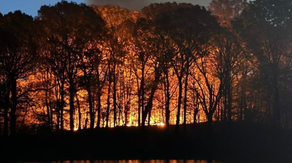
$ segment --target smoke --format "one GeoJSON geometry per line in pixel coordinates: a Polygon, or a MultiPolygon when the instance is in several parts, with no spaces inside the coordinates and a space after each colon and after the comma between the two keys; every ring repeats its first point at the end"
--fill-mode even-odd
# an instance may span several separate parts
{"type": "MultiPolygon", "coordinates": [[[[104,5],[118,5],[118,6],[132,10],[140,10],[144,7],[149,5],[152,3],[158,3],[171,2],[171,0],[86,0],[87,2],[87,4],[91,4],[103,6],[104,5]]],[[[212,0],[172,0],[178,3],[191,3],[195,5],[198,4],[204,6],[208,6],[211,1],[212,0]]]]}

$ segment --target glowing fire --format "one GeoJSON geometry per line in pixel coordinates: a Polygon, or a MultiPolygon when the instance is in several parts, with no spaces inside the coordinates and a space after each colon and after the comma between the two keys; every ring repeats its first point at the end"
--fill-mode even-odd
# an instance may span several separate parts
{"type": "Polygon", "coordinates": [[[165,123],[161,122],[157,124],[157,126],[164,127],[165,125],[165,123]]]}
{"type": "MultiPolygon", "coordinates": [[[[126,66],[119,68],[121,81],[117,81],[117,93],[116,91],[117,103],[116,122],[114,125],[113,94],[111,91],[110,96],[106,93],[108,89],[108,83],[102,88],[101,103],[100,127],[102,128],[106,127],[107,113],[108,111],[108,127],[112,128],[116,126],[125,126],[129,127],[142,125],[141,118],[139,123],[139,118],[138,108],[139,98],[137,95],[139,84],[141,79],[135,75],[132,69],[126,66]],[[110,97],[109,103],[110,103],[109,111],[106,110],[108,105],[107,98],[110,97]]],[[[90,119],[88,99],[88,94],[85,89],[81,89],[76,92],[77,95],[74,100],[75,109],[74,112],[74,127],[73,131],[78,132],[79,128],[84,129],[90,128],[90,119]]],[[[46,95],[46,91],[33,92],[29,94],[31,98],[35,98],[35,101],[40,101],[39,106],[43,106],[35,109],[39,115],[46,115],[47,113],[46,103],[42,101],[47,98],[52,117],[52,126],[57,126],[58,121],[57,102],[60,100],[59,87],[54,87],[46,95]]],[[[150,125],[153,126],[165,127],[166,119],[165,102],[166,104],[165,97],[164,87],[162,83],[157,90],[153,102],[153,107],[151,111],[151,117],[144,122],[147,126],[150,119],[150,125]]],[[[187,106],[198,106],[198,113],[195,115],[194,107],[187,107],[186,118],[186,123],[191,125],[195,121],[198,123],[208,121],[203,111],[202,107],[196,99],[194,88],[198,87],[198,84],[192,84],[195,83],[204,81],[196,81],[192,78],[190,78],[187,106]]],[[[176,125],[177,111],[177,102],[178,94],[177,79],[175,75],[169,77],[170,84],[169,88],[172,96],[169,102],[169,125],[176,125]]],[[[24,90],[29,86],[38,84],[48,80],[50,81],[49,85],[55,85],[55,77],[52,73],[47,77],[41,72],[31,75],[25,80],[18,80],[18,86],[24,90]]],[[[24,115],[26,116],[25,120],[26,126],[37,122],[34,113],[35,112],[27,112],[29,113],[24,115]]],[[[93,95],[94,117],[94,128],[97,128],[97,110],[96,91],[93,95]]],[[[65,130],[70,130],[70,125],[69,123],[70,117],[69,113],[64,111],[63,120],[65,130]]],[[[193,73],[197,79],[204,79],[195,68],[193,73]]],[[[203,82],[199,90],[201,94],[207,89],[203,82]]],[[[221,116],[221,112],[217,110],[214,114],[214,120],[221,116]]],[[[184,111],[182,109],[180,115],[180,124],[182,124],[184,111]]],[[[217,88],[219,82],[214,79],[211,83],[217,88]]],[[[64,103],[69,104],[69,98],[66,93],[64,103]]],[[[64,110],[70,110],[69,105],[65,105],[64,110]]],[[[146,90],[145,99],[148,99],[149,94],[146,90]]],[[[174,74],[173,70],[169,70],[170,74],[174,74]]],[[[152,77],[149,72],[147,79],[152,77]]],[[[139,76],[141,72],[137,70],[137,75],[139,76]]],[[[68,89],[68,84],[64,86],[68,89]]],[[[126,65],[131,63],[125,62],[126,65]]],[[[211,72],[211,66],[207,66],[209,67],[211,72]]],[[[142,113],[140,113],[140,117],[142,117],[142,113]]],[[[146,68],[152,71],[149,67],[146,68]]],[[[212,79],[212,76],[207,76],[212,79]]],[[[83,74],[77,74],[81,76],[83,74]]],[[[22,117],[19,118],[21,121],[22,117]]]]}

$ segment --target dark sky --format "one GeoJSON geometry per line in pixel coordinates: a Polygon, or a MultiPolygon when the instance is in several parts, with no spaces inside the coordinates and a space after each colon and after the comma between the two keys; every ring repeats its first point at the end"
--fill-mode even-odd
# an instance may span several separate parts
{"type": "MultiPolygon", "coordinates": [[[[112,4],[114,5],[118,5],[122,7],[127,8],[131,10],[139,10],[146,6],[147,6],[152,3],[169,2],[173,2],[174,0],[173,1],[167,0],[87,0],[87,4],[104,5],[112,4]]],[[[175,0],[175,2],[180,3],[184,3],[182,2],[196,4],[207,6],[212,1],[210,0],[175,0]]]]}

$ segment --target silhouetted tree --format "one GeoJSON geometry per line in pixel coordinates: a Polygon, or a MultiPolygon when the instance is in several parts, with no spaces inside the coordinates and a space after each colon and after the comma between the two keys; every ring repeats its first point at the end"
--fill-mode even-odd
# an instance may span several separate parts
{"type": "Polygon", "coordinates": [[[100,12],[106,22],[107,26],[109,30],[109,36],[106,41],[107,41],[106,45],[107,51],[107,58],[109,72],[108,83],[109,87],[108,88],[108,93],[111,92],[113,97],[108,96],[109,101],[112,98],[113,101],[111,106],[108,102],[107,111],[107,121],[110,114],[110,107],[112,106],[113,110],[113,125],[115,126],[120,123],[116,120],[120,120],[121,106],[122,106],[121,99],[118,99],[118,95],[121,95],[121,90],[118,89],[118,85],[121,84],[119,79],[121,78],[121,71],[120,71],[123,66],[123,62],[125,58],[125,53],[128,46],[126,42],[130,39],[125,39],[125,33],[127,36],[126,30],[127,32],[127,27],[123,25],[125,21],[130,21],[135,22],[138,16],[137,12],[130,11],[121,7],[108,5],[108,6],[101,7],[97,6],[92,7],[98,12],[100,12]]]}
{"type": "MultiPolygon", "coordinates": [[[[1,25],[2,37],[3,41],[0,55],[0,63],[2,75],[4,79],[6,90],[6,101],[8,104],[11,100],[10,111],[10,131],[11,135],[15,135],[16,131],[16,123],[17,117],[16,113],[20,96],[18,86],[17,87],[18,80],[24,80],[34,68],[36,68],[37,55],[37,51],[35,27],[32,17],[29,16],[19,11],[13,13],[9,13],[2,18],[1,25]]],[[[5,132],[7,135],[7,108],[6,106],[5,117],[5,132]]]]}
{"type": "Polygon", "coordinates": [[[174,70],[178,80],[179,89],[178,104],[176,123],[177,127],[180,123],[180,117],[182,100],[183,86],[183,79],[185,79],[184,88],[184,114],[183,116],[184,120],[184,124],[186,124],[187,101],[188,83],[189,71],[192,64],[200,56],[204,56],[206,53],[206,49],[203,45],[208,42],[212,30],[218,28],[215,18],[211,16],[209,12],[199,6],[194,6],[187,4],[180,4],[177,10],[163,12],[160,16],[160,22],[159,26],[161,26],[169,36],[175,43],[175,47],[177,51],[177,55],[173,59],[172,66],[174,70]]]}
{"type": "Polygon", "coordinates": [[[87,18],[82,18],[84,26],[81,30],[85,30],[87,34],[81,34],[83,40],[79,43],[85,46],[79,48],[85,48],[80,52],[78,54],[80,59],[78,67],[80,68],[84,75],[81,77],[82,83],[87,92],[88,96],[89,111],[90,117],[90,128],[93,129],[95,124],[95,117],[93,91],[95,85],[97,84],[97,91],[100,92],[100,82],[99,71],[100,67],[99,66],[102,59],[102,53],[100,49],[100,44],[101,46],[104,38],[105,38],[106,28],[105,23],[101,17],[95,12],[91,8],[91,11],[86,13],[87,18]]]}
{"type": "MultiPolygon", "coordinates": [[[[69,84],[68,85],[70,112],[70,130],[73,131],[74,127],[74,113],[75,109],[74,100],[77,90],[78,66],[80,62],[79,61],[84,55],[80,56],[79,54],[85,54],[88,47],[93,46],[95,39],[99,39],[95,32],[98,33],[103,30],[102,19],[89,7],[83,4],[79,5],[75,3],[70,3],[63,1],[53,6],[43,6],[39,12],[38,18],[43,24],[47,24],[44,27],[45,34],[47,38],[47,42],[54,48],[54,50],[50,49],[51,51],[48,57],[54,70],[59,78],[61,82],[61,88],[63,89],[65,84],[69,84]]],[[[94,117],[92,104],[90,108],[91,124],[92,128],[94,121],[94,117]]],[[[61,92],[61,108],[65,107],[64,106],[64,91],[61,92]]],[[[60,128],[63,128],[62,124],[60,128]]]]}
{"type": "Polygon", "coordinates": [[[279,125],[281,120],[281,106],[280,102],[281,96],[280,91],[283,87],[286,70],[288,70],[291,65],[289,61],[291,56],[290,51],[290,45],[286,43],[290,41],[289,32],[289,27],[291,16],[291,3],[287,1],[263,0],[257,0],[249,5],[248,9],[243,12],[240,18],[237,22],[237,28],[242,38],[244,38],[246,45],[251,52],[254,59],[251,60],[252,64],[259,70],[259,74],[265,82],[263,80],[262,84],[266,84],[266,87],[273,97],[272,104],[273,111],[272,112],[274,123],[279,125]]]}

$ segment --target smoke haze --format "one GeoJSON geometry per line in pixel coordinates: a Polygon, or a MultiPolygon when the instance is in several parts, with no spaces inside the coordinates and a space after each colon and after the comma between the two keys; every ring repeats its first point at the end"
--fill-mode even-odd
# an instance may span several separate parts
{"type": "Polygon", "coordinates": [[[100,6],[107,5],[117,5],[121,7],[130,9],[131,10],[140,10],[144,7],[149,5],[152,3],[159,3],[170,2],[185,3],[191,3],[195,5],[198,4],[204,6],[208,6],[208,4],[212,1],[210,0],[172,0],[174,1],[166,0],[87,0],[87,4],[102,5],[100,6]]]}

